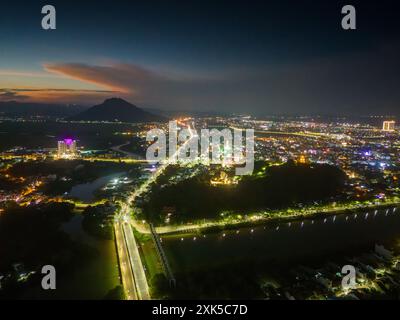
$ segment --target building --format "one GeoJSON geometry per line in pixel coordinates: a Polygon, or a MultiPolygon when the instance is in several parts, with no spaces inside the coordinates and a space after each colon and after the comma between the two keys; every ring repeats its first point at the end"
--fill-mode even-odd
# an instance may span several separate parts
{"type": "Polygon", "coordinates": [[[210,180],[211,185],[215,186],[220,185],[226,185],[237,184],[238,182],[238,181],[231,178],[224,172],[223,171],[220,173],[220,177],[216,178],[210,180]]]}
{"type": "Polygon", "coordinates": [[[73,158],[77,156],[78,154],[77,149],[77,145],[76,140],[75,140],[68,138],[57,142],[59,143],[58,144],[58,157],[61,158],[73,158]]]}
{"type": "Polygon", "coordinates": [[[395,129],[395,121],[384,121],[383,124],[383,128],[382,130],[386,132],[393,132],[395,129]]]}
{"type": "Polygon", "coordinates": [[[297,162],[297,163],[302,164],[307,164],[309,162],[307,157],[305,156],[307,155],[302,154],[298,157],[297,162]]]}

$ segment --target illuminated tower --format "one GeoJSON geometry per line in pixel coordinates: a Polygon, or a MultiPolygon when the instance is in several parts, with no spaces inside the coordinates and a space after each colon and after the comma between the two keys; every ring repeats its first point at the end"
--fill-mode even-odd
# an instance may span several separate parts
{"type": "Polygon", "coordinates": [[[66,145],[64,141],[58,141],[58,157],[60,157],[60,158],[65,154],[67,153],[67,149],[66,145]]]}
{"type": "Polygon", "coordinates": [[[77,153],[77,145],[76,140],[69,139],[65,139],[67,145],[69,149],[69,151],[72,155],[76,155],[77,153]]]}
{"type": "Polygon", "coordinates": [[[58,142],[58,157],[61,158],[72,158],[76,156],[77,156],[77,145],[76,140],[74,140],[69,138],[59,141],[58,142]]]}

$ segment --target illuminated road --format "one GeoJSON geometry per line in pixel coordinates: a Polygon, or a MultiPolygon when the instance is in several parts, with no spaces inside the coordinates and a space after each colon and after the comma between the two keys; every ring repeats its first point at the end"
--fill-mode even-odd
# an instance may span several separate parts
{"type": "Polygon", "coordinates": [[[134,277],[130,263],[128,250],[127,249],[123,231],[122,224],[120,223],[115,223],[114,225],[116,242],[117,246],[119,262],[120,266],[122,281],[125,292],[126,298],[129,300],[136,300],[138,299],[136,291],[135,280],[134,282],[134,277]]]}
{"type": "MultiPolygon", "coordinates": [[[[150,178],[137,189],[127,198],[126,202],[121,204],[121,208],[120,212],[116,217],[119,221],[123,221],[121,231],[117,238],[117,243],[121,241],[124,242],[120,245],[118,244],[118,248],[121,246],[126,249],[120,251],[127,250],[128,254],[125,252],[122,253],[122,259],[120,258],[121,270],[125,266],[131,270],[122,270],[124,280],[123,284],[127,286],[125,290],[131,293],[130,299],[135,299],[133,296],[131,287],[133,282],[136,289],[136,298],[140,300],[149,300],[150,298],[149,289],[143,265],[135,238],[132,230],[132,226],[137,226],[136,222],[130,217],[131,210],[131,206],[135,199],[148,189],[151,183],[155,181],[174,160],[176,156],[180,151],[191,139],[194,135],[188,126],[191,136],[176,152],[176,153],[165,162],[152,174],[150,178]],[[129,255],[129,264],[123,259],[127,259],[129,255]],[[133,280],[129,279],[133,273],[133,280]]],[[[115,223],[120,226],[122,223],[115,223]]]]}
{"type": "Polygon", "coordinates": [[[130,145],[130,142],[128,142],[126,143],[121,145],[115,146],[111,148],[114,151],[119,152],[127,156],[136,160],[141,160],[139,155],[126,151],[121,149],[122,147],[130,145]]]}
{"type": "MultiPolygon", "coordinates": [[[[195,224],[161,226],[156,228],[157,234],[178,233],[186,233],[192,231],[198,232],[202,229],[206,229],[212,227],[237,227],[239,228],[245,224],[247,226],[256,225],[262,222],[285,221],[294,221],[297,219],[302,219],[316,215],[317,216],[324,216],[322,215],[331,216],[337,214],[349,215],[344,211],[349,210],[362,210],[360,209],[371,210],[379,209],[383,206],[400,206],[400,200],[387,200],[386,202],[375,204],[353,205],[349,204],[332,208],[310,208],[304,211],[296,211],[291,213],[284,211],[277,213],[273,216],[265,215],[262,213],[258,213],[250,214],[239,219],[225,220],[218,220],[216,221],[210,220],[203,223],[195,224]]],[[[151,233],[150,229],[146,225],[132,219],[130,222],[140,233],[147,234],[151,233]]]]}
{"type": "Polygon", "coordinates": [[[80,160],[93,162],[96,161],[103,162],[128,163],[149,163],[145,160],[136,159],[130,158],[111,158],[93,157],[84,157],[86,158],[81,158],[80,160]]]}
{"type": "Polygon", "coordinates": [[[123,226],[124,236],[125,234],[126,245],[128,249],[131,269],[133,273],[135,281],[136,289],[139,300],[150,300],[149,288],[148,285],[145,273],[135,238],[133,234],[132,228],[129,223],[124,223],[123,226]]]}
{"type": "MultiPolygon", "coordinates": [[[[92,162],[96,161],[103,162],[110,162],[121,163],[119,162],[128,163],[137,163],[141,164],[141,163],[145,164],[148,163],[147,160],[142,159],[130,158],[132,157],[125,158],[119,157],[115,158],[93,157],[78,157],[77,160],[88,161],[92,162]]],[[[0,154],[0,160],[10,160],[17,159],[34,160],[34,161],[38,159],[39,157],[34,156],[30,155],[12,155],[0,154]]],[[[57,160],[58,159],[51,156],[47,157],[53,159],[57,160]]]]}
{"type": "Polygon", "coordinates": [[[197,136],[197,134],[193,133],[193,132],[189,125],[188,128],[190,135],[189,139],[182,144],[176,151],[173,155],[168,158],[168,160],[161,164],[158,168],[147,181],[142,184],[139,188],[140,189],[135,190],[128,199],[127,201],[128,205],[134,201],[136,197],[140,196],[143,192],[147,191],[147,189],[150,185],[151,183],[155,182],[158,177],[162,174],[167,167],[176,161],[176,158],[184,147],[188,144],[193,137],[197,136]]]}

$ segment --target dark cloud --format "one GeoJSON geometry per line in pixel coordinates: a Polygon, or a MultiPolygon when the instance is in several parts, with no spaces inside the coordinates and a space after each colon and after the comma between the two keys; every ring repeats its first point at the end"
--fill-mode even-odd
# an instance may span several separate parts
{"type": "Polygon", "coordinates": [[[0,101],[20,100],[24,100],[29,98],[29,96],[18,93],[20,92],[15,91],[0,89],[0,101]]]}
{"type": "Polygon", "coordinates": [[[79,89],[59,88],[42,88],[38,89],[26,88],[14,88],[10,89],[0,88],[0,94],[1,92],[8,93],[13,93],[18,94],[22,92],[69,92],[73,93],[75,92],[80,93],[78,92],[98,93],[117,93],[116,91],[106,90],[93,90],[79,89]]]}
{"type": "Polygon", "coordinates": [[[118,94],[117,92],[109,90],[85,90],[62,88],[39,88],[41,89],[33,88],[0,88],[0,101],[9,101],[13,100],[20,101],[28,101],[55,103],[64,103],[85,104],[89,105],[100,99],[104,99],[112,95],[118,94]]]}
{"type": "Polygon", "coordinates": [[[399,112],[399,46],[390,44],[400,40],[399,0],[355,0],[350,3],[357,8],[357,30],[347,32],[341,28],[341,8],[348,2],[340,1],[290,0],[268,1],[145,1],[83,1],[77,11],[75,2],[57,0],[53,3],[61,14],[57,16],[57,32],[44,32],[38,26],[37,3],[19,0],[7,2],[7,10],[0,14],[2,23],[2,68],[12,69],[16,74],[2,73],[2,86],[19,86],[22,90],[8,90],[1,99],[17,98],[44,101],[94,104],[109,96],[121,96],[140,106],[167,109],[237,112],[262,114],[281,113],[298,113],[379,114],[399,112]],[[59,79],[67,77],[98,86],[101,90],[44,89],[40,91],[26,90],[27,83],[32,84],[60,87],[72,82],[59,79]],[[28,71],[46,60],[45,68],[58,76],[28,71]],[[14,76],[13,82],[8,82],[7,76],[14,76]],[[28,82],[23,82],[25,76],[30,78],[28,82]],[[115,61],[107,65],[103,61],[115,61]]]}
{"type": "Polygon", "coordinates": [[[307,62],[266,65],[258,67],[244,67],[214,74],[209,76],[181,75],[160,73],[132,64],[116,64],[104,66],[72,63],[54,64],[46,64],[45,69],[82,81],[96,84],[113,91],[119,91],[121,95],[143,106],[164,107],[170,109],[217,111],[250,112],[259,114],[282,113],[335,113],[350,114],[355,112],[365,114],[394,111],[400,100],[400,91],[398,85],[400,78],[399,45],[391,45],[366,53],[353,53],[340,56],[311,59],[307,62]]]}

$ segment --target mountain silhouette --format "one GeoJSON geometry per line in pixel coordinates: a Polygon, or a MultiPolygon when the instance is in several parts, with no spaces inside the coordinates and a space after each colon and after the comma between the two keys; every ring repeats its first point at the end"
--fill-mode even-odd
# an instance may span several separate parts
{"type": "Polygon", "coordinates": [[[74,121],[91,121],[124,122],[134,123],[145,122],[163,122],[167,120],[167,118],[147,112],[128,102],[122,99],[118,98],[111,98],[106,100],[101,104],[92,107],[74,116],[68,118],[67,120],[74,121]]]}

